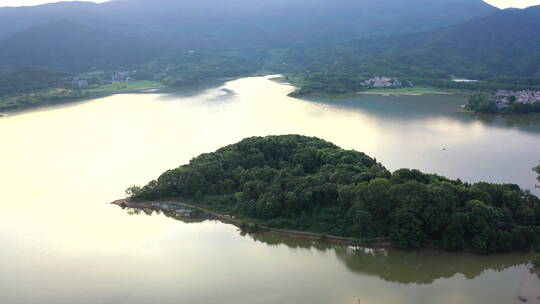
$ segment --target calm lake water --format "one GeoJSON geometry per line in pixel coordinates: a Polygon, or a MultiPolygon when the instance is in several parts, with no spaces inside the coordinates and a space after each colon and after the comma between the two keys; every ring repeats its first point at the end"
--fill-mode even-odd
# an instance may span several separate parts
{"type": "Polygon", "coordinates": [[[532,304],[540,294],[540,278],[530,270],[530,254],[523,253],[483,256],[462,253],[333,247],[324,244],[264,236],[241,235],[234,227],[215,222],[187,223],[161,215],[122,210],[107,203],[124,196],[124,189],[134,184],[144,184],[164,171],[185,163],[201,153],[210,152],[248,136],[295,133],[320,137],[346,148],[362,151],[376,158],[391,170],[408,167],[470,181],[512,182],[534,191],[535,174],[530,170],[540,159],[540,120],[533,118],[479,118],[456,112],[466,100],[458,96],[423,96],[401,97],[361,96],[331,100],[324,98],[308,101],[286,97],[293,87],[272,82],[265,76],[228,81],[223,87],[180,92],[118,95],[0,118],[0,303],[229,303],[346,304],[517,303],[518,294],[526,294],[532,304]]]}

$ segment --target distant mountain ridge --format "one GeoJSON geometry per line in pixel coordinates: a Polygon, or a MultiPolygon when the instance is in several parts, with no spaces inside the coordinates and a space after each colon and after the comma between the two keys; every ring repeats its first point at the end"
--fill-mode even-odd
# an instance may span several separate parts
{"type": "Polygon", "coordinates": [[[412,76],[440,77],[459,76],[474,79],[487,79],[493,77],[540,77],[540,5],[521,10],[515,9],[502,10],[493,14],[435,30],[421,33],[397,35],[385,38],[369,39],[360,39],[309,49],[295,49],[285,54],[281,61],[301,69],[309,66],[314,70],[335,73],[341,70],[348,70],[352,73],[354,69],[365,72],[370,70],[369,65],[376,62],[382,72],[412,76]]]}
{"type": "Polygon", "coordinates": [[[92,28],[74,22],[62,20],[41,26],[28,28],[10,37],[0,41],[0,58],[5,58],[10,60],[0,60],[0,69],[9,69],[26,66],[51,67],[71,71],[84,71],[96,69],[122,67],[141,64],[155,58],[169,55],[173,51],[171,47],[149,42],[139,38],[131,38],[92,28]]]}
{"type": "Polygon", "coordinates": [[[480,0],[342,0],[338,1],[326,0],[275,0],[271,1],[259,0],[185,0],[181,1],[165,0],[116,0],[100,4],[85,2],[63,2],[32,7],[10,8],[0,8],[0,37],[7,37],[29,27],[46,24],[60,19],[64,19],[125,35],[145,38],[177,45],[185,48],[210,50],[214,49],[237,50],[260,48],[278,48],[314,42],[329,42],[358,37],[386,35],[407,32],[433,29],[497,11],[497,9],[480,0]]]}

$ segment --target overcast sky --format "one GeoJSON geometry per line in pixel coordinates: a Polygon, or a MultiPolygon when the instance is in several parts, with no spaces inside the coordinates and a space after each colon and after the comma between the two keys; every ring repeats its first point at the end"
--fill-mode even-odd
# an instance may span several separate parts
{"type": "MultiPolygon", "coordinates": [[[[493,5],[501,8],[514,7],[523,8],[534,5],[540,5],[540,0],[484,0],[493,5]]],[[[15,6],[34,5],[46,3],[51,2],[57,2],[59,1],[47,0],[0,0],[0,6],[15,6]]],[[[106,0],[95,0],[92,2],[106,2],[106,0]]]]}

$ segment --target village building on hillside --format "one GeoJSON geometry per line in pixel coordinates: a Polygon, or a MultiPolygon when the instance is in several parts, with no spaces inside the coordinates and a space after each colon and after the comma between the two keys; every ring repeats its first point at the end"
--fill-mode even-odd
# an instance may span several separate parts
{"type": "MultiPolygon", "coordinates": [[[[134,81],[134,78],[133,78],[129,75],[133,72],[126,71],[115,72],[111,77],[112,81],[121,82],[129,82],[134,81]]],[[[134,72],[136,71],[132,71],[134,72]]]]}
{"type": "Polygon", "coordinates": [[[540,91],[527,90],[515,91],[499,90],[494,93],[495,98],[495,102],[498,108],[505,108],[512,103],[532,104],[536,102],[540,102],[540,91]]]}
{"type": "MultiPolygon", "coordinates": [[[[361,83],[362,86],[377,88],[398,88],[403,87],[403,83],[398,78],[380,77],[376,77],[367,80],[361,83]]],[[[409,81],[406,83],[410,86],[414,86],[415,85],[411,82],[409,81]]]]}
{"type": "Polygon", "coordinates": [[[88,80],[82,79],[78,78],[80,77],[76,77],[72,79],[71,83],[73,87],[78,87],[76,88],[84,87],[88,87],[89,84],[88,80]]]}

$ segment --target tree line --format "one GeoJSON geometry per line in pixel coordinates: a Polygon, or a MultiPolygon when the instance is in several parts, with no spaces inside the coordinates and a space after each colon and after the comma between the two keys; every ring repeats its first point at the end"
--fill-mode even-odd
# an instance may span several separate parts
{"type": "Polygon", "coordinates": [[[466,104],[466,109],[473,112],[477,113],[492,114],[525,114],[540,113],[540,102],[530,103],[519,103],[515,102],[515,96],[513,101],[511,101],[504,107],[499,108],[496,103],[491,96],[484,94],[475,94],[470,97],[467,106],[466,104]]]}

